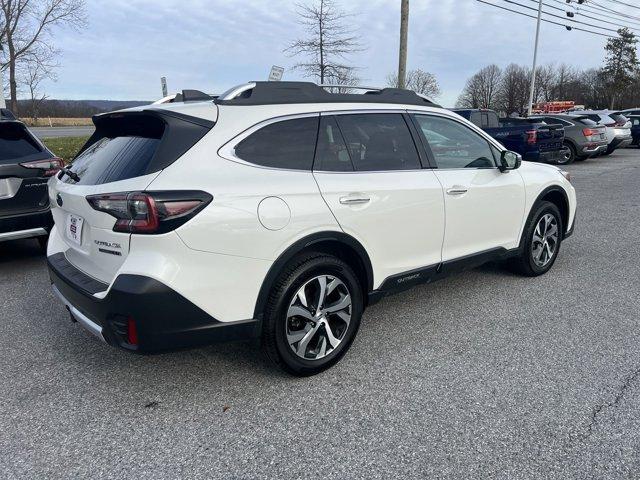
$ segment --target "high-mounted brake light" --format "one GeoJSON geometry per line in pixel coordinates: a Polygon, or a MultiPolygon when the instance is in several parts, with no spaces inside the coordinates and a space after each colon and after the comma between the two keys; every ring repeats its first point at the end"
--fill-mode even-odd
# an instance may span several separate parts
{"type": "Polygon", "coordinates": [[[64,163],[62,159],[56,157],[48,159],[22,163],[20,165],[24,168],[45,170],[43,174],[44,177],[49,177],[55,175],[60,169],[64,167],[64,163]]]}
{"type": "Polygon", "coordinates": [[[88,203],[96,210],[104,212],[116,218],[113,230],[117,232],[144,234],[151,234],[164,233],[175,229],[185,223],[202,209],[212,200],[212,196],[204,192],[194,191],[170,191],[166,192],[127,192],[87,196],[88,203]]]}
{"type": "Polygon", "coordinates": [[[527,134],[527,140],[526,138],[527,143],[531,145],[537,143],[537,131],[535,130],[530,130],[525,132],[526,136],[527,134]]]}

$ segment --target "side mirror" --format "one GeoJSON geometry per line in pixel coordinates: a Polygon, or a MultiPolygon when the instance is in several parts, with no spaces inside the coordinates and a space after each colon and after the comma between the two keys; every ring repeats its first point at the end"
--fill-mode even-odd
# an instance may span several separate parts
{"type": "Polygon", "coordinates": [[[510,151],[502,151],[500,159],[500,164],[499,168],[501,172],[518,169],[521,166],[522,158],[518,153],[510,151]]]}

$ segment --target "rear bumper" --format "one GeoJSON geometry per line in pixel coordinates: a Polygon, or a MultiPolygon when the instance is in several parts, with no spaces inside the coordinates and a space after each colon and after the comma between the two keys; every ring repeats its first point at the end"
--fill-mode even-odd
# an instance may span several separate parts
{"type": "Polygon", "coordinates": [[[53,225],[53,219],[50,210],[37,212],[0,218],[0,241],[34,237],[38,236],[45,235],[50,231],[53,225]]]}
{"type": "MultiPolygon", "coordinates": [[[[64,253],[48,257],[49,274],[55,293],[71,313],[72,318],[77,321],[91,333],[110,345],[142,353],[172,350],[221,342],[258,338],[260,323],[254,319],[231,322],[221,322],[212,317],[169,287],[149,277],[127,274],[118,276],[103,299],[94,295],[100,288],[100,283],[81,272],[64,259],[64,253]],[[128,342],[127,331],[129,317],[135,322],[138,341],[135,345],[128,342]]],[[[109,286],[102,284],[105,291],[109,286]]]]}
{"type": "Polygon", "coordinates": [[[628,146],[632,143],[632,139],[633,140],[631,136],[627,137],[615,137],[609,145],[608,147],[609,151],[612,151],[619,148],[624,148],[628,146]]]}
{"type": "Polygon", "coordinates": [[[600,153],[604,153],[607,149],[609,143],[603,142],[601,143],[590,143],[586,145],[582,148],[581,152],[586,155],[596,155],[600,153]]]}
{"type": "Polygon", "coordinates": [[[555,150],[551,151],[539,152],[540,151],[533,152],[529,152],[525,153],[524,160],[528,161],[539,162],[553,163],[557,161],[561,158],[563,154],[563,150],[555,150]]]}

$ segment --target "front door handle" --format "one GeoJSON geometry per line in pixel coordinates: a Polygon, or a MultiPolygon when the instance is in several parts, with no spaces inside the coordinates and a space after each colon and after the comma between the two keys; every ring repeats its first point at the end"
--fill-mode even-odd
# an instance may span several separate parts
{"type": "Polygon", "coordinates": [[[357,196],[353,195],[355,196],[348,196],[340,197],[339,202],[344,205],[359,205],[368,203],[371,199],[368,197],[359,195],[357,196]]]}
{"type": "Polygon", "coordinates": [[[457,186],[457,185],[450,188],[446,190],[446,192],[449,196],[450,195],[456,196],[466,194],[468,191],[468,189],[462,186],[457,186]]]}

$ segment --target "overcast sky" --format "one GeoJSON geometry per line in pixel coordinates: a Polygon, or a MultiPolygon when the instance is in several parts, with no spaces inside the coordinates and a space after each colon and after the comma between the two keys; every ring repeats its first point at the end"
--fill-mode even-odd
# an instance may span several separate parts
{"type": "MultiPolygon", "coordinates": [[[[289,42],[306,34],[296,23],[295,2],[287,0],[87,0],[89,27],[79,32],[67,29],[55,31],[54,42],[62,52],[57,82],[49,82],[45,88],[50,98],[81,99],[153,100],[161,95],[160,76],[167,76],[170,92],[190,88],[218,93],[235,84],[266,78],[272,63],[286,67],[284,80],[302,79],[301,73],[290,69],[297,61],[281,52],[289,42]]],[[[444,92],[438,100],[444,105],[453,104],[469,76],[486,64],[531,63],[535,21],[470,0],[411,0],[408,67],[424,69],[436,75],[444,92]]],[[[364,84],[383,85],[387,74],[397,69],[397,59],[400,0],[336,0],[337,4],[354,15],[350,20],[367,49],[352,57],[352,63],[360,68],[359,74],[364,84]]],[[[540,62],[564,62],[585,68],[601,65],[606,38],[543,23],[540,46],[540,62]]],[[[534,5],[536,0],[519,0],[534,5]]],[[[616,5],[622,11],[631,9],[616,5]]]]}

